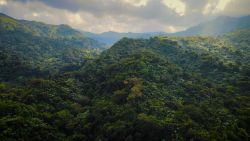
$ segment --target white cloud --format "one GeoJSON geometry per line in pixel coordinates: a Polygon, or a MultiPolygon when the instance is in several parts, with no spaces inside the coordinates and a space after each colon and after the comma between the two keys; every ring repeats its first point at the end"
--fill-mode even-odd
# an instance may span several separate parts
{"type": "Polygon", "coordinates": [[[211,3],[207,3],[204,8],[202,12],[203,14],[204,15],[209,14],[211,11],[212,7],[213,7],[211,3]]]}
{"type": "Polygon", "coordinates": [[[232,0],[210,0],[205,6],[202,12],[204,14],[202,15],[212,14],[216,14],[224,11],[226,7],[232,0]]]}
{"type": "Polygon", "coordinates": [[[128,3],[134,6],[138,7],[142,6],[146,6],[149,0],[122,0],[126,3],[128,3]]]}
{"type": "Polygon", "coordinates": [[[171,33],[176,32],[176,28],[173,26],[167,26],[166,31],[171,33]]]}
{"type": "Polygon", "coordinates": [[[217,10],[219,11],[223,11],[227,5],[228,4],[232,1],[230,0],[220,0],[216,7],[217,10]]]}
{"type": "Polygon", "coordinates": [[[183,16],[184,16],[186,11],[186,7],[185,3],[181,2],[183,1],[177,0],[162,0],[162,3],[169,8],[174,10],[178,15],[183,16]]]}
{"type": "Polygon", "coordinates": [[[71,24],[75,25],[73,24],[78,25],[86,23],[85,22],[82,18],[80,14],[79,13],[75,13],[65,12],[65,15],[70,24],[71,24]]]}
{"type": "Polygon", "coordinates": [[[22,19],[40,21],[51,24],[67,24],[75,28],[96,33],[109,31],[126,32],[151,32],[158,31],[175,32],[208,20],[214,18],[219,15],[237,16],[241,16],[250,14],[250,0],[90,0],[77,0],[73,1],[69,0],[24,0],[0,0],[0,12],[4,13],[15,18],[22,19]]]}
{"type": "Polygon", "coordinates": [[[12,1],[9,6],[5,7],[6,14],[8,14],[16,18],[24,19],[29,20],[33,20],[45,22],[51,24],[67,24],[75,28],[80,29],[86,31],[98,33],[109,31],[124,32],[132,32],[161,31],[165,30],[165,24],[160,23],[156,20],[140,18],[127,15],[107,15],[98,17],[93,15],[93,14],[85,11],[73,12],[63,9],[59,9],[50,7],[40,2],[30,2],[26,3],[16,2],[12,1]],[[23,9],[21,13],[19,9],[23,9]]]}
{"type": "Polygon", "coordinates": [[[0,0],[0,6],[3,5],[7,5],[7,1],[5,0],[0,0]]]}
{"type": "Polygon", "coordinates": [[[34,13],[33,11],[32,16],[36,17],[40,15],[39,14],[35,12],[34,13]]]}

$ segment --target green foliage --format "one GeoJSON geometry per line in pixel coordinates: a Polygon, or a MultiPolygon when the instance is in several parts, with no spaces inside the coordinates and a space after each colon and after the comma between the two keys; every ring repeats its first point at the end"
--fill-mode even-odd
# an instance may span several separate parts
{"type": "MultiPolygon", "coordinates": [[[[28,69],[32,70],[48,72],[58,72],[68,70],[73,70],[79,67],[86,59],[90,59],[97,55],[104,49],[105,45],[102,44],[92,39],[85,37],[79,32],[66,25],[49,25],[42,23],[30,21],[18,20],[12,18],[2,14],[0,16],[0,49],[1,65],[16,65],[14,66],[7,66],[3,72],[8,71],[7,68],[12,69],[13,67],[22,69],[22,64],[29,65],[28,69]]],[[[16,71],[18,71],[14,69],[10,71],[16,71]]]]}
{"type": "Polygon", "coordinates": [[[58,27],[35,23],[15,20],[1,15],[0,20],[1,30],[0,71],[0,140],[7,141],[21,140],[76,141],[82,140],[125,141],[148,141],[186,141],[190,140],[197,141],[249,141],[250,129],[250,107],[249,86],[250,82],[249,55],[249,31],[241,29],[220,37],[156,37],[149,39],[132,39],[124,38],[111,47],[100,54],[98,49],[86,48],[92,44],[64,25],[58,27]]]}

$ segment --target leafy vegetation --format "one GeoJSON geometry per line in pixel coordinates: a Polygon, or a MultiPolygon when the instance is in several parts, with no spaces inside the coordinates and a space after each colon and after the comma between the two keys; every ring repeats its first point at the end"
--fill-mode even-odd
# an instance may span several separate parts
{"type": "MultiPolygon", "coordinates": [[[[87,58],[91,58],[95,56],[105,49],[105,45],[98,42],[92,39],[85,37],[79,32],[65,25],[61,25],[57,26],[53,25],[48,25],[43,23],[20,20],[14,19],[5,15],[1,14],[0,17],[0,37],[1,56],[6,56],[9,60],[14,56],[20,58],[25,64],[29,64],[39,70],[46,71],[54,72],[65,68],[69,68],[69,66],[79,64],[83,62],[87,58]]],[[[12,59],[14,61],[17,59],[12,59]]]]}
{"type": "Polygon", "coordinates": [[[17,25],[14,20],[9,18],[5,19],[0,18],[9,24],[1,30],[0,47],[0,71],[0,140],[33,140],[37,141],[41,140],[78,141],[78,140],[131,141],[147,140],[152,141],[190,141],[247,141],[250,137],[250,92],[249,41],[250,31],[246,29],[240,29],[218,37],[200,37],[196,36],[184,37],[171,37],[161,36],[148,39],[134,39],[124,38],[102,53],[100,49],[86,47],[82,40],[77,42],[79,38],[59,32],[55,33],[40,31],[41,25],[26,25],[32,29],[38,28],[39,35],[28,32],[18,31],[10,23],[17,25]]]}

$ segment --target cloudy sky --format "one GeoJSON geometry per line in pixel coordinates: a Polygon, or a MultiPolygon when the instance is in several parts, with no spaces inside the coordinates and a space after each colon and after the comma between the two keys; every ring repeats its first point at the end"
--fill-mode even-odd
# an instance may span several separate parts
{"type": "Polygon", "coordinates": [[[205,21],[210,20],[220,15],[237,17],[246,15],[250,15],[250,0],[0,0],[0,12],[1,12],[16,18],[21,19],[40,21],[51,24],[67,24],[75,28],[92,32],[99,33],[107,31],[126,32],[152,32],[157,31],[174,32],[183,30],[189,27],[205,21]]]}

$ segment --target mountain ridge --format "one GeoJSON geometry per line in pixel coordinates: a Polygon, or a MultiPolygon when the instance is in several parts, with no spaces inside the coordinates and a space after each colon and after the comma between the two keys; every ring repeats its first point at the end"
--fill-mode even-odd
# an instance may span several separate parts
{"type": "Polygon", "coordinates": [[[238,17],[220,16],[216,18],[213,20],[207,22],[201,23],[199,25],[188,28],[187,30],[175,33],[174,34],[174,35],[181,36],[200,35],[212,36],[217,35],[222,35],[224,34],[232,31],[239,28],[245,28],[250,29],[250,27],[248,23],[250,22],[250,15],[246,15],[248,16],[238,17]]]}
{"type": "Polygon", "coordinates": [[[250,15],[246,15],[248,16],[237,17],[221,16],[214,19],[191,27],[183,31],[173,33],[159,32],[155,32],[135,33],[131,32],[125,33],[113,32],[113,31],[96,34],[97,33],[93,33],[81,31],[81,32],[87,36],[95,39],[101,42],[103,42],[109,45],[113,45],[115,42],[124,37],[133,38],[143,38],[147,39],[154,36],[191,36],[195,35],[212,36],[216,36],[225,34],[239,28],[250,28],[249,24],[248,24],[250,20],[250,15]],[[227,25],[229,26],[224,26],[227,25]]]}
{"type": "Polygon", "coordinates": [[[47,31],[48,26],[44,25],[28,23],[26,27],[15,23],[12,19],[3,20],[0,16],[0,126],[0,140],[7,141],[23,140],[28,141],[164,141],[248,141],[250,137],[250,84],[250,29],[238,29],[220,36],[160,36],[135,39],[124,37],[109,48],[96,48],[84,38],[77,35],[73,38],[68,28],[63,26],[64,32],[55,32],[47,31]],[[13,23],[9,27],[7,23],[13,23]]]}
{"type": "MultiPolygon", "coordinates": [[[[71,28],[70,26],[62,24],[57,26],[65,29],[65,31],[68,29],[72,29],[78,32],[74,32],[68,33],[66,34],[71,35],[67,37],[71,38],[72,35],[74,37],[77,38],[81,38],[85,37],[91,38],[109,46],[113,45],[114,43],[124,37],[133,38],[143,38],[147,39],[151,37],[158,36],[190,36],[194,35],[211,36],[216,36],[221,35],[239,28],[250,28],[248,24],[250,20],[250,15],[240,17],[220,16],[212,20],[205,22],[199,24],[191,27],[183,31],[173,33],[159,32],[151,32],[139,33],[129,32],[123,33],[121,32],[109,31],[101,33],[96,33],[88,32],[71,28]],[[82,35],[78,34],[81,33],[82,35]],[[228,26],[223,26],[226,25],[228,26]]],[[[56,25],[46,24],[42,22],[38,22],[34,21],[39,25],[39,24],[43,24],[54,27],[56,25]]],[[[1,12],[1,16],[6,16],[12,19],[15,19],[2,13],[1,12]]],[[[23,21],[25,23],[29,23],[28,21],[24,20],[20,20],[18,21],[23,21]]],[[[35,32],[42,34],[44,33],[38,30],[38,31],[35,32]]],[[[51,36],[53,37],[53,31],[51,36]]],[[[54,29],[55,33],[56,29],[54,29]]]]}
{"type": "MultiPolygon", "coordinates": [[[[0,40],[1,56],[8,56],[13,59],[16,55],[21,64],[24,63],[30,67],[38,68],[43,71],[52,71],[51,65],[55,68],[63,68],[66,62],[67,65],[74,64],[78,64],[84,61],[85,58],[92,57],[96,55],[106,48],[106,45],[95,40],[84,36],[78,31],[74,29],[67,25],[53,25],[45,24],[41,22],[28,21],[22,20],[17,20],[4,14],[0,14],[0,40]]],[[[11,58],[9,61],[15,62],[11,58]]]]}

